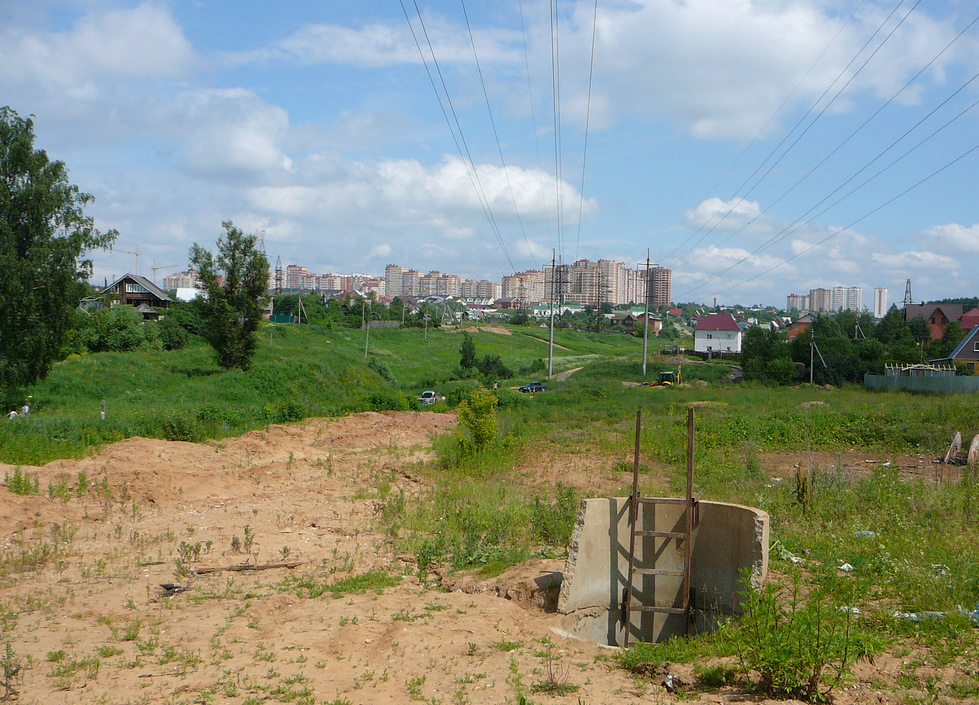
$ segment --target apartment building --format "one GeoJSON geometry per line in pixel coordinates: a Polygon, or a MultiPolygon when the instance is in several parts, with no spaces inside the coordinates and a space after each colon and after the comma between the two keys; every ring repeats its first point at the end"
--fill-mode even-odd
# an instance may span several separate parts
{"type": "Polygon", "coordinates": [[[613,260],[602,260],[595,262],[583,259],[568,265],[558,265],[554,267],[545,267],[545,296],[549,296],[552,289],[560,300],[566,302],[576,302],[586,306],[598,306],[604,303],[616,305],[631,303],[643,303],[648,293],[650,308],[670,305],[672,298],[672,270],[657,266],[650,269],[648,283],[645,269],[633,269],[613,260]]]}
{"type": "Polygon", "coordinates": [[[198,276],[196,270],[191,269],[173,274],[164,278],[164,284],[163,289],[167,291],[179,289],[183,289],[196,288],[198,283],[198,276]]]}
{"type": "Polygon", "coordinates": [[[501,296],[505,299],[517,299],[527,306],[546,301],[545,276],[544,272],[540,270],[529,270],[504,277],[501,284],[501,296]]]}
{"type": "Polygon", "coordinates": [[[886,315],[888,308],[888,288],[875,288],[874,293],[874,301],[873,314],[875,318],[882,318],[886,315]]]}
{"type": "Polygon", "coordinates": [[[786,311],[797,310],[801,312],[810,311],[810,299],[809,295],[791,294],[787,296],[786,311]]]}

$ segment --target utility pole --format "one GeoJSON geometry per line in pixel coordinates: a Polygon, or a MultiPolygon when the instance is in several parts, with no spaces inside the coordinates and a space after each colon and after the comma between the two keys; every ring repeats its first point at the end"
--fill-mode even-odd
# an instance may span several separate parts
{"type": "Polygon", "coordinates": [[[548,357],[548,379],[551,379],[553,375],[553,358],[554,336],[554,308],[555,278],[557,274],[556,266],[555,252],[552,248],[551,280],[550,315],[549,348],[548,357]]]}
{"type": "Polygon", "coordinates": [[[642,363],[642,374],[645,379],[647,372],[648,329],[649,330],[648,316],[649,310],[650,286],[650,264],[649,249],[647,249],[647,256],[645,264],[646,268],[645,294],[644,297],[644,321],[642,363]]]}

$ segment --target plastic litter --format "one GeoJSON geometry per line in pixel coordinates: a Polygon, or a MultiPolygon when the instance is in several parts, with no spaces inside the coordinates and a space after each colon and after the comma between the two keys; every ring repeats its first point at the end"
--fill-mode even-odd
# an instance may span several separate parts
{"type": "Polygon", "coordinates": [[[770,547],[770,552],[773,553],[781,560],[787,561],[796,564],[801,563],[803,559],[796,556],[783,546],[780,541],[776,540],[770,547]]]}
{"type": "Polygon", "coordinates": [[[941,564],[932,564],[931,567],[935,570],[938,575],[943,576],[948,575],[950,570],[947,565],[941,564]]]}
{"type": "MultiPolygon", "coordinates": [[[[918,613],[909,613],[896,611],[892,614],[894,618],[917,622],[927,620],[932,620],[945,619],[949,613],[942,611],[929,611],[918,613]]],[[[976,603],[976,609],[970,612],[961,606],[957,606],[957,612],[968,618],[977,626],[979,626],[979,603],[976,603]]]]}
{"type": "Polygon", "coordinates": [[[860,608],[856,607],[841,606],[837,610],[844,613],[848,613],[853,615],[857,615],[861,614],[860,608]]]}
{"type": "Polygon", "coordinates": [[[919,613],[908,613],[897,611],[895,611],[892,616],[897,619],[901,619],[916,622],[928,620],[932,620],[943,619],[947,616],[947,612],[930,611],[919,613]]]}
{"type": "Polygon", "coordinates": [[[845,572],[852,572],[855,570],[854,566],[848,563],[844,563],[838,566],[838,570],[845,572]]]}
{"type": "Polygon", "coordinates": [[[856,531],[854,535],[856,537],[865,537],[872,538],[876,537],[876,533],[873,531],[862,530],[860,531],[856,531]]]}

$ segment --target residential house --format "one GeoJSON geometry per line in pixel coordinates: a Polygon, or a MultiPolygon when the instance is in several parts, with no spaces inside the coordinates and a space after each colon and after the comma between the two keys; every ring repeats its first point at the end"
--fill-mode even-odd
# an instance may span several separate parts
{"type": "Polygon", "coordinates": [[[811,324],[815,322],[816,318],[815,314],[805,314],[789,324],[787,334],[788,341],[790,342],[803,333],[811,324]]]}
{"type": "Polygon", "coordinates": [[[156,320],[159,316],[157,308],[169,309],[173,301],[168,294],[148,279],[139,275],[128,273],[107,287],[103,293],[113,296],[117,296],[119,304],[135,306],[143,315],[144,320],[156,320]]]}
{"type": "Polygon", "coordinates": [[[921,315],[928,324],[932,340],[936,340],[941,338],[945,329],[949,322],[959,320],[963,314],[961,304],[934,303],[917,305],[911,304],[905,306],[905,320],[909,322],[921,315]]]}
{"type": "Polygon", "coordinates": [[[963,314],[959,320],[962,330],[967,332],[971,330],[979,324],[979,308],[973,308],[973,309],[963,314]]]}
{"type": "Polygon", "coordinates": [[[949,360],[956,363],[964,364],[971,367],[973,375],[979,374],[979,326],[973,326],[970,331],[950,355],[949,360]]]}
{"type": "Polygon", "coordinates": [[[694,352],[716,352],[741,353],[743,331],[731,314],[710,314],[698,319],[694,332],[694,352]]]}

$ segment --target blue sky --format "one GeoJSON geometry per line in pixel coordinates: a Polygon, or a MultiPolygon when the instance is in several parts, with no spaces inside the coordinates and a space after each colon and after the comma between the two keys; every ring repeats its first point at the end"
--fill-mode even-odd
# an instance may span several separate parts
{"type": "Polygon", "coordinates": [[[583,1],[498,0],[261,2],[56,0],[0,1],[0,102],[36,119],[38,145],[67,163],[72,181],[96,198],[89,210],[100,228],[120,230],[115,252],[95,254],[95,282],[134,269],[137,246],[143,275],[154,266],[185,265],[192,242],[213,247],[224,219],[264,236],[270,260],[304,264],[314,271],[382,273],[387,263],[497,280],[512,271],[542,266],[556,248],[563,260],[611,258],[634,265],[646,258],[672,268],[675,300],[785,305],[785,296],[821,286],[862,286],[869,306],[874,286],[885,286],[898,304],[910,277],[916,300],[979,294],[979,149],[979,78],[979,11],[973,1],[857,0],[657,0],[597,2],[583,1]],[[559,102],[554,97],[551,8],[556,7],[559,102]]]}

